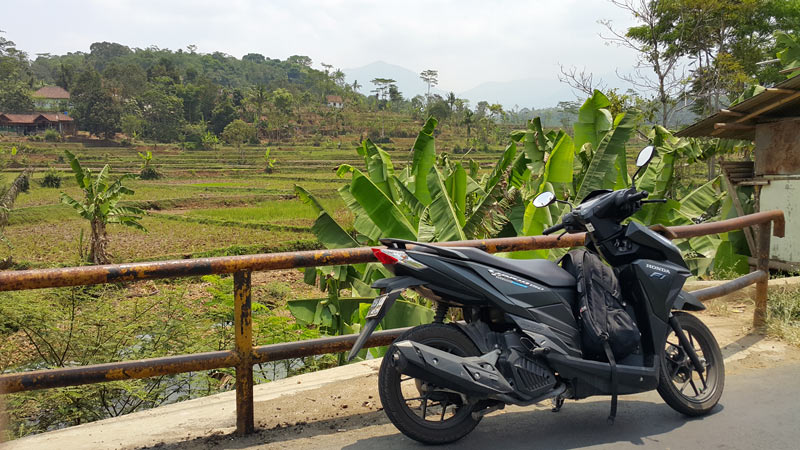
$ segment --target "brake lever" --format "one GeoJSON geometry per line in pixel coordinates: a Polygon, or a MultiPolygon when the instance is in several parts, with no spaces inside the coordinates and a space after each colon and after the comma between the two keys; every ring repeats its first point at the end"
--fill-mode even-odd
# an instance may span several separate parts
{"type": "Polygon", "coordinates": [[[639,202],[643,204],[650,203],[667,203],[667,199],[651,199],[649,200],[642,200],[639,202]]]}
{"type": "Polygon", "coordinates": [[[559,235],[558,235],[556,240],[558,241],[565,235],[569,233],[567,230],[563,230],[565,231],[559,235]]]}

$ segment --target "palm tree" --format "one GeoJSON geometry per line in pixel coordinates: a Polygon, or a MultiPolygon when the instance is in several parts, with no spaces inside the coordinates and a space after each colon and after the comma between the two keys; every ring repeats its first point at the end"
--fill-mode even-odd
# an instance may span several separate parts
{"type": "Polygon", "coordinates": [[[265,85],[259,84],[252,89],[248,98],[248,102],[255,107],[255,112],[256,116],[253,122],[256,123],[260,121],[263,114],[264,107],[269,101],[269,93],[265,85]]]}
{"type": "Polygon", "coordinates": [[[446,101],[452,113],[453,111],[454,106],[458,100],[453,91],[449,92],[447,96],[446,101]]]}
{"type": "Polygon", "coordinates": [[[467,127],[467,138],[469,139],[471,132],[471,128],[474,122],[473,118],[474,114],[471,110],[465,108],[462,123],[464,125],[467,127]]]}
{"type": "Polygon", "coordinates": [[[109,264],[109,256],[107,250],[107,236],[106,225],[110,223],[116,223],[129,226],[143,231],[147,231],[138,221],[144,213],[141,209],[133,207],[118,206],[118,202],[125,195],[131,195],[135,192],[122,185],[122,181],[133,176],[127,173],[113,182],[109,179],[110,166],[106,164],[97,176],[93,177],[91,170],[82,168],[77,158],[70,151],[65,151],[78,184],[84,193],[84,199],[80,202],[75,200],[64,192],[61,193],[61,202],[71,206],[77,211],[80,216],[90,221],[91,227],[91,235],[89,259],[94,264],[109,264]]]}

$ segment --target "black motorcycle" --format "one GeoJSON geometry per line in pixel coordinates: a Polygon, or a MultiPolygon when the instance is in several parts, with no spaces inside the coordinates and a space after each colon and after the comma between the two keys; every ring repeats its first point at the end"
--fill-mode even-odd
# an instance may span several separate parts
{"type": "MultiPolygon", "coordinates": [[[[704,310],[703,304],[681,288],[691,274],[678,248],[662,235],[636,222],[621,223],[649,203],[665,200],[646,200],[648,192],[635,189],[635,179],[653,156],[654,149],[648,146],[639,155],[630,189],[595,191],[562,217],[562,222],[543,231],[546,235],[563,229],[567,233],[587,232],[586,250],[599,256],[612,267],[620,287],[620,297],[639,330],[632,351],[617,360],[587,353],[583,341],[577,277],[549,260],[518,260],[496,257],[475,248],[451,248],[395,239],[380,240],[387,247],[372,249],[377,257],[395,276],[377,281],[372,287],[382,290],[367,313],[366,323],[349,356],[353,358],[404,289],[410,289],[435,303],[435,322],[410,329],[390,346],[379,369],[379,392],[384,410],[395,426],[408,437],[427,444],[449,443],[468,435],[486,414],[509,405],[529,405],[551,399],[556,412],[566,399],[580,399],[597,395],[612,395],[612,417],[618,394],[631,394],[657,389],[668,406],[691,417],[708,413],[720,400],[724,384],[724,365],[719,345],[708,328],[688,311],[704,310]],[[460,308],[463,320],[445,323],[449,308],[460,308]]],[[[545,207],[558,200],[547,191],[534,198],[534,206],[545,207]]]]}

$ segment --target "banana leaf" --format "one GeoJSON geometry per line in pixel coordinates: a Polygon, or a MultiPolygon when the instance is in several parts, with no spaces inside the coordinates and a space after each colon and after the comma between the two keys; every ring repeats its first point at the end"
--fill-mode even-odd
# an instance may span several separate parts
{"type": "Polygon", "coordinates": [[[357,242],[336,222],[313,195],[298,185],[295,185],[295,191],[299,198],[305,203],[313,207],[319,215],[312,226],[311,231],[326,248],[354,248],[359,246],[357,242]]]}
{"type": "Polygon", "coordinates": [[[546,183],[552,184],[555,189],[553,192],[561,198],[564,198],[569,191],[573,180],[573,170],[574,150],[572,138],[561,130],[557,136],[554,147],[549,156],[545,166],[541,184],[538,191],[542,193],[546,183]]]}
{"type": "Polygon", "coordinates": [[[426,206],[430,204],[432,200],[427,184],[427,176],[435,162],[435,148],[433,132],[437,124],[437,120],[431,116],[427,121],[418,135],[413,146],[413,158],[411,168],[411,175],[414,179],[413,184],[409,187],[422,204],[426,206]]]}
{"type": "Polygon", "coordinates": [[[442,176],[438,169],[434,166],[429,173],[427,178],[429,191],[432,199],[429,209],[431,221],[434,227],[437,241],[443,241],[462,240],[466,239],[458,215],[457,208],[449,196],[442,176]]]}
{"type": "Polygon", "coordinates": [[[732,243],[727,240],[723,240],[718,247],[714,257],[713,269],[715,273],[743,275],[749,272],[749,267],[746,256],[737,254],[734,251],[732,243]]]}
{"type": "Polygon", "coordinates": [[[573,126],[574,132],[574,147],[581,149],[586,143],[590,143],[593,149],[597,149],[605,136],[613,127],[614,120],[611,114],[607,108],[611,105],[610,101],[604,94],[597,90],[595,90],[592,96],[579,108],[578,118],[573,126]]]}
{"type": "Polygon", "coordinates": [[[578,202],[591,192],[598,189],[612,188],[617,184],[618,176],[618,162],[620,158],[625,158],[626,152],[626,144],[634,130],[634,121],[629,115],[621,114],[615,122],[615,127],[603,137],[594,151],[592,158],[576,190],[576,198],[578,202]]]}
{"type": "Polygon", "coordinates": [[[496,163],[494,168],[482,187],[485,192],[490,192],[498,182],[499,183],[506,173],[507,169],[514,160],[517,150],[516,143],[512,141],[505,149],[499,161],[496,163]]]}
{"type": "Polygon", "coordinates": [[[391,179],[394,184],[394,188],[398,195],[398,200],[399,206],[404,207],[409,211],[407,217],[414,227],[418,227],[419,219],[425,209],[425,207],[414,195],[398,177],[395,176],[391,179]]]}
{"type": "Polygon", "coordinates": [[[679,215],[696,223],[705,215],[710,208],[722,200],[725,196],[725,192],[718,192],[716,188],[721,176],[719,176],[697,188],[680,200],[681,208],[675,212],[679,215]]]}
{"type": "Polygon", "coordinates": [[[544,167],[545,147],[546,149],[545,135],[542,128],[540,118],[536,117],[530,123],[528,129],[524,135],[523,151],[527,158],[530,170],[534,174],[539,174],[544,167]]]}
{"type": "Polygon", "coordinates": [[[381,229],[370,219],[367,213],[361,205],[350,192],[351,184],[346,184],[337,190],[347,207],[354,215],[354,228],[356,232],[366,237],[371,242],[376,242],[382,235],[381,229]]]}
{"type": "Polygon", "coordinates": [[[394,176],[394,169],[389,155],[377,146],[371,140],[367,139],[362,143],[359,153],[363,152],[368,175],[371,181],[393,201],[399,200],[390,179],[394,176]]]}
{"type": "Polygon", "coordinates": [[[351,168],[353,174],[349,189],[350,193],[369,218],[381,231],[381,236],[412,240],[416,240],[416,232],[401,210],[392,202],[386,194],[382,191],[367,177],[359,169],[351,168]]]}
{"type": "Polygon", "coordinates": [[[466,219],[465,215],[466,211],[467,179],[466,172],[460,163],[454,163],[453,171],[447,178],[445,182],[447,193],[454,206],[457,218],[461,227],[465,225],[466,219]]]}

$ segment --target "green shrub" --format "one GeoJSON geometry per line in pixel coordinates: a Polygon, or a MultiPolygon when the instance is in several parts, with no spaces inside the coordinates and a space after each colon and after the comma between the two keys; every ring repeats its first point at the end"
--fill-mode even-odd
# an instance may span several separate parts
{"type": "Polygon", "coordinates": [[[62,179],[59,173],[56,169],[50,168],[45,174],[40,184],[42,187],[53,188],[60,188],[62,179]]]}
{"type": "Polygon", "coordinates": [[[285,283],[277,282],[269,282],[266,286],[266,293],[268,296],[277,300],[284,300],[288,298],[292,292],[291,288],[285,283]]]}
{"type": "Polygon", "coordinates": [[[162,178],[162,174],[152,167],[148,166],[143,168],[140,172],[139,178],[145,180],[150,180],[162,178]]]}
{"type": "Polygon", "coordinates": [[[20,188],[20,192],[28,192],[30,188],[30,183],[29,176],[26,176],[22,178],[20,188]]]}
{"type": "Polygon", "coordinates": [[[47,129],[44,134],[44,140],[47,142],[59,142],[63,139],[60,133],[53,129],[47,129]]]}

